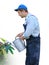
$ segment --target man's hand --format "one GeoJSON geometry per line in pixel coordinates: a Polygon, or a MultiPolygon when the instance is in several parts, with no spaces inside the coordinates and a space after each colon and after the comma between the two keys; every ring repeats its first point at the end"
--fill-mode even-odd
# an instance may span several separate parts
{"type": "Polygon", "coordinates": [[[23,35],[23,31],[22,33],[20,33],[15,37],[21,37],[23,35]]]}
{"type": "Polygon", "coordinates": [[[24,37],[24,36],[18,37],[22,40],[26,39],[24,37]]]}
{"type": "Polygon", "coordinates": [[[22,33],[20,33],[15,37],[19,37],[22,41],[23,40],[25,39],[23,35],[23,31],[22,33]]]}

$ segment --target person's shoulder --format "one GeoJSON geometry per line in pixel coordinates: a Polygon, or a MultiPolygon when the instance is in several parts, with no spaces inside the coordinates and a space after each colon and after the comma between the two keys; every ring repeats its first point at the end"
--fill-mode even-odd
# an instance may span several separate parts
{"type": "Polygon", "coordinates": [[[37,18],[34,14],[28,13],[28,17],[36,17],[37,18]]]}
{"type": "Polygon", "coordinates": [[[28,14],[28,18],[38,19],[37,16],[30,13],[28,14]]]}

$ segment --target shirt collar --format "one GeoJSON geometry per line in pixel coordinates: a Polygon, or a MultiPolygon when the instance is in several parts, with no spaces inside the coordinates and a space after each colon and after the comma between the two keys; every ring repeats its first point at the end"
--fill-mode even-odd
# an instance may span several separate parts
{"type": "Polygon", "coordinates": [[[29,12],[25,18],[25,20],[31,15],[29,12]]]}

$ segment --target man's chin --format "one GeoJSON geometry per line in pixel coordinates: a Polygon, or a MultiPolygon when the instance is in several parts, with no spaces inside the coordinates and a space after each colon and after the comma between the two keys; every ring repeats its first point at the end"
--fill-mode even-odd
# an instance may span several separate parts
{"type": "Polygon", "coordinates": [[[23,18],[25,17],[20,17],[23,18]]]}

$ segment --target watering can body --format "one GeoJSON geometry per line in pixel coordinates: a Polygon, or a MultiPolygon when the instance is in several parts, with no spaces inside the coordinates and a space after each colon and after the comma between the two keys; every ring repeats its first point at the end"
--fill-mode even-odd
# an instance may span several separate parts
{"type": "Polygon", "coordinates": [[[19,38],[16,38],[13,42],[14,45],[16,49],[20,52],[24,50],[25,48],[25,42],[19,38]]]}

